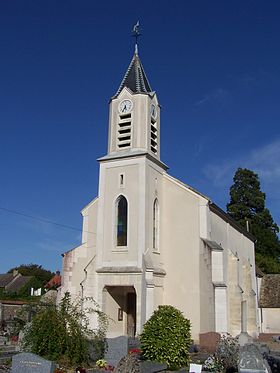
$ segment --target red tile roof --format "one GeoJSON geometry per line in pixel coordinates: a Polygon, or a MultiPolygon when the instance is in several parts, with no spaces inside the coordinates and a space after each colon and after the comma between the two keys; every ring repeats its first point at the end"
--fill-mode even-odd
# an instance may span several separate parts
{"type": "Polygon", "coordinates": [[[60,286],[61,286],[61,276],[59,271],[57,271],[57,272],[53,278],[51,278],[51,279],[45,286],[46,289],[57,288],[60,286]]]}

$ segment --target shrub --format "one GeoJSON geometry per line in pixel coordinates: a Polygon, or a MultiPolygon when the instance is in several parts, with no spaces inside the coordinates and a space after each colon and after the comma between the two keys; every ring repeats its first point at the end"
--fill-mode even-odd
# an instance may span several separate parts
{"type": "Polygon", "coordinates": [[[51,360],[60,361],[63,365],[74,364],[89,363],[90,359],[90,344],[94,343],[101,358],[105,348],[104,344],[106,329],[108,322],[106,317],[98,308],[82,309],[80,300],[74,303],[71,301],[69,293],[66,293],[59,306],[51,305],[42,307],[34,317],[29,325],[25,328],[22,342],[24,350],[29,351],[51,360]],[[94,331],[90,329],[89,324],[88,312],[92,312],[97,313],[99,320],[99,329],[94,331]],[[100,348],[101,344],[103,348],[100,348]]]}
{"type": "Polygon", "coordinates": [[[225,334],[223,335],[222,335],[219,343],[217,347],[215,355],[217,360],[220,361],[225,371],[229,370],[230,369],[238,370],[239,348],[238,337],[234,338],[229,334],[225,334]]]}
{"type": "Polygon", "coordinates": [[[166,363],[170,369],[175,369],[188,366],[189,362],[189,354],[188,349],[191,344],[190,321],[183,316],[182,312],[170,305],[162,305],[153,314],[149,320],[145,323],[143,331],[140,337],[142,356],[146,359],[166,363]]]}

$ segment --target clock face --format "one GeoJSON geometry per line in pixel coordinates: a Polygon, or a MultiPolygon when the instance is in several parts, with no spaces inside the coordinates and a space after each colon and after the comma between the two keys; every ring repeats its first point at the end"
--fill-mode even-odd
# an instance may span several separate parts
{"type": "Polygon", "coordinates": [[[153,104],[151,104],[151,114],[152,118],[156,119],[157,115],[157,110],[155,105],[153,104]]]}
{"type": "Polygon", "coordinates": [[[127,99],[122,101],[121,101],[119,105],[119,112],[122,114],[130,113],[132,110],[133,105],[132,101],[131,101],[127,99]]]}

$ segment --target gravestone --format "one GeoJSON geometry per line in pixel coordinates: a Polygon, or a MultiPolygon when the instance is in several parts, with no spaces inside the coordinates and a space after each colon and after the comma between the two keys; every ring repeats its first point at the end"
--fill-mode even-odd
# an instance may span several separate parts
{"type": "Polygon", "coordinates": [[[167,365],[162,363],[155,362],[146,360],[145,361],[139,360],[137,356],[133,354],[129,354],[121,359],[117,365],[114,371],[116,373],[152,373],[165,372],[167,368],[167,365]]]}
{"type": "Polygon", "coordinates": [[[128,355],[121,358],[116,367],[115,370],[116,373],[123,373],[127,372],[134,373],[139,373],[141,372],[140,367],[140,363],[138,359],[135,355],[128,355]]]}
{"type": "Polygon", "coordinates": [[[54,362],[44,359],[34,354],[30,353],[20,353],[12,357],[12,373],[53,373],[55,369],[56,365],[54,362]]]}
{"type": "Polygon", "coordinates": [[[272,373],[279,373],[280,371],[280,354],[276,355],[276,353],[267,355],[267,357],[266,358],[271,369],[272,373]]]}
{"type": "Polygon", "coordinates": [[[104,358],[111,365],[116,366],[121,359],[128,354],[128,337],[126,336],[118,336],[120,337],[111,338],[107,338],[108,348],[104,358]]]}
{"type": "Polygon", "coordinates": [[[240,354],[239,358],[238,369],[239,373],[270,373],[271,371],[267,363],[264,359],[260,351],[256,345],[252,344],[246,344],[245,346],[241,346],[240,349],[240,354]]]}
{"type": "Polygon", "coordinates": [[[152,361],[141,361],[140,364],[140,372],[143,373],[150,373],[165,372],[167,368],[167,365],[163,363],[154,362],[152,361]]]}

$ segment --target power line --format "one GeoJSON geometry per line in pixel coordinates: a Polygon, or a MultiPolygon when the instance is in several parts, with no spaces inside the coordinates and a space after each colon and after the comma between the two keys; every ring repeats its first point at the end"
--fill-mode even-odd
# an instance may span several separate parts
{"type": "MultiPolygon", "coordinates": [[[[38,221],[62,227],[68,229],[74,230],[76,231],[83,232],[81,229],[68,225],[63,224],[52,221],[47,219],[41,218],[31,215],[14,210],[9,209],[2,207],[0,207],[0,210],[13,214],[25,217],[38,221]]],[[[86,232],[86,233],[95,234],[94,232],[87,231],[83,231],[86,232]]]]}

